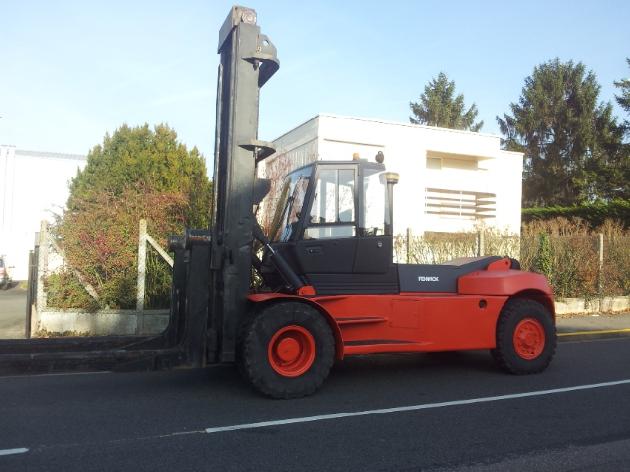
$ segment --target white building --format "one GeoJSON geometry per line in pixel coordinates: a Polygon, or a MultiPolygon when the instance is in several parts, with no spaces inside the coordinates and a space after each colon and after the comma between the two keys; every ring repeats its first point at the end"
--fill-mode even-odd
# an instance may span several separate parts
{"type": "Polygon", "coordinates": [[[19,150],[12,146],[0,145],[0,254],[5,255],[8,266],[14,266],[10,273],[14,280],[25,280],[28,276],[28,258],[29,250],[33,249],[36,235],[42,220],[52,221],[55,214],[61,214],[69,193],[68,183],[86,163],[86,156],[81,155],[19,150]]]}
{"type": "Polygon", "coordinates": [[[508,152],[500,149],[500,137],[494,135],[388,121],[320,114],[283,135],[274,141],[277,153],[265,161],[261,174],[277,178],[296,168],[317,160],[350,160],[356,152],[361,158],[373,160],[378,151],[384,152],[386,169],[400,174],[400,183],[395,187],[394,206],[394,232],[400,234],[410,228],[414,235],[426,232],[450,232],[471,231],[480,226],[491,227],[514,234],[520,234],[521,212],[522,153],[508,152]]]}

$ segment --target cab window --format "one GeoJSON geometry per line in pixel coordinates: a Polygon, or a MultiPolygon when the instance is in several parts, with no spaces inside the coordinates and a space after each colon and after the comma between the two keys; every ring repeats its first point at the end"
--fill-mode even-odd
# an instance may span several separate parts
{"type": "Polygon", "coordinates": [[[314,196],[304,237],[310,239],[349,237],[355,236],[356,230],[355,169],[327,169],[323,167],[319,171],[314,190],[314,196]]]}
{"type": "Polygon", "coordinates": [[[308,187],[312,168],[307,168],[303,170],[294,172],[286,178],[276,210],[273,221],[272,226],[276,225],[281,230],[277,231],[272,230],[272,240],[277,241],[288,241],[294,234],[298,226],[308,187]]]}
{"type": "Polygon", "coordinates": [[[385,201],[386,189],[384,173],[372,170],[367,170],[364,176],[363,185],[363,213],[359,219],[360,234],[364,236],[376,236],[384,234],[384,230],[386,214],[385,209],[386,208],[385,201]]]}

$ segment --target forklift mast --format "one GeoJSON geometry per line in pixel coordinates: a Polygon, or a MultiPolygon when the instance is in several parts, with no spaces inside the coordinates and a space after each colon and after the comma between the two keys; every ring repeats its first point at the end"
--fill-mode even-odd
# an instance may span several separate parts
{"type": "Polygon", "coordinates": [[[253,232],[255,221],[253,214],[255,176],[257,163],[275,152],[270,144],[258,140],[259,98],[260,89],[279,68],[276,49],[256,24],[256,11],[235,5],[231,10],[220,31],[218,49],[221,57],[218,69],[214,169],[214,190],[211,221],[212,234],[210,256],[208,353],[211,361],[234,361],[234,356],[237,330],[243,316],[247,311],[247,297],[249,293],[251,273],[253,232]]]}

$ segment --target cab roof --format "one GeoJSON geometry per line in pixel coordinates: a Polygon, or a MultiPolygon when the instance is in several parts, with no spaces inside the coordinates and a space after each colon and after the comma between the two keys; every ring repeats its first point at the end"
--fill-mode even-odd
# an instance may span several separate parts
{"type": "Polygon", "coordinates": [[[328,161],[318,160],[295,169],[289,173],[289,175],[297,172],[302,171],[310,167],[319,166],[326,166],[335,167],[353,165],[363,168],[376,171],[385,171],[386,169],[384,164],[369,161],[365,159],[360,159],[358,160],[350,160],[340,161],[342,160],[328,161]]]}

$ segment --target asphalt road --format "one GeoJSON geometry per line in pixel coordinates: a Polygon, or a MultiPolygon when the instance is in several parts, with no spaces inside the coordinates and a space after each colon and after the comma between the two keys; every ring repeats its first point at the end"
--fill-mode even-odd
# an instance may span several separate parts
{"type": "Polygon", "coordinates": [[[232,367],[220,366],[205,370],[140,373],[58,375],[0,378],[0,471],[61,471],[117,470],[152,471],[313,470],[367,471],[466,470],[627,470],[630,458],[630,337],[601,340],[560,342],[555,360],[547,371],[536,376],[516,377],[499,372],[486,352],[415,355],[393,355],[349,359],[336,366],[321,391],[309,398],[287,401],[266,399],[249,390],[232,367]],[[211,429],[276,420],[280,422],[267,426],[253,425],[230,431],[211,429]],[[333,416],[342,413],[365,412],[355,416],[333,416]],[[308,417],[290,424],[282,420],[308,417]]]}
{"type": "Polygon", "coordinates": [[[25,327],[26,291],[18,287],[14,287],[8,290],[0,290],[0,338],[11,339],[24,337],[25,327]]]}

